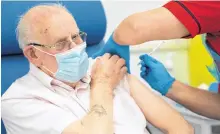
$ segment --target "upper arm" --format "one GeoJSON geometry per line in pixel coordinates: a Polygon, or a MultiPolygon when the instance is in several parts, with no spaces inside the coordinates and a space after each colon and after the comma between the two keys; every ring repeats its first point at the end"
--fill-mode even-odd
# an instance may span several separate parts
{"type": "Polygon", "coordinates": [[[130,88],[131,95],[144,114],[146,119],[152,124],[159,128],[163,130],[170,131],[175,131],[181,128],[182,129],[186,131],[187,129],[185,128],[190,128],[188,124],[180,114],[165,102],[162,98],[155,94],[150,90],[142,83],[136,78],[133,76],[129,75],[128,80],[130,88]]]}
{"type": "Polygon", "coordinates": [[[157,40],[162,40],[180,38],[189,34],[188,30],[186,28],[170,11],[163,7],[162,7],[151,10],[137,13],[136,13],[130,16],[123,21],[117,28],[114,33],[114,38],[116,42],[123,45],[124,44],[134,45],[143,43],[148,41],[157,40]]]}
{"type": "Polygon", "coordinates": [[[214,32],[218,32],[220,29],[220,22],[219,24],[220,18],[220,2],[218,1],[171,1],[164,5],[164,7],[168,9],[187,29],[191,35],[193,37],[199,34],[206,33],[214,32]]]}
{"type": "Polygon", "coordinates": [[[32,99],[25,99],[23,100],[9,100],[3,101],[2,106],[2,118],[6,127],[6,130],[10,133],[34,134],[38,133],[47,134],[51,133],[56,134],[61,134],[64,130],[66,128],[73,122],[77,121],[77,117],[73,114],[72,113],[61,108],[55,105],[43,101],[32,99]]]}
{"type": "Polygon", "coordinates": [[[117,28],[114,33],[114,39],[118,44],[125,45],[134,45],[143,43],[147,41],[158,40],[163,40],[179,38],[185,37],[189,35],[192,37],[202,33],[207,33],[218,32],[220,29],[220,1],[170,1],[162,7],[151,10],[133,14],[123,20],[117,28]]]}

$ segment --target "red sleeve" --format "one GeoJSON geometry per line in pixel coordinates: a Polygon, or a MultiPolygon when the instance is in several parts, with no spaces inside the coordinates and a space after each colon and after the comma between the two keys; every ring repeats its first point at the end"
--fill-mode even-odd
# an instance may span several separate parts
{"type": "Polygon", "coordinates": [[[220,31],[220,1],[171,1],[164,5],[165,9],[166,8],[186,27],[190,33],[192,37],[196,36],[197,34],[208,33],[216,32],[220,31]]]}
{"type": "Polygon", "coordinates": [[[220,82],[218,85],[218,92],[220,95],[220,82]]]}

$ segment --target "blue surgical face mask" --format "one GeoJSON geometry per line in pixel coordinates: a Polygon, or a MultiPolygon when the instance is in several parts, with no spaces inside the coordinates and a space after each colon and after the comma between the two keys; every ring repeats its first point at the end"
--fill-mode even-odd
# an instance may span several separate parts
{"type": "Polygon", "coordinates": [[[89,64],[88,56],[86,52],[85,53],[86,46],[86,42],[83,43],[73,48],[64,52],[53,55],[43,51],[37,48],[39,50],[49,55],[51,55],[55,57],[58,65],[58,68],[56,72],[54,73],[44,66],[43,67],[54,75],[55,78],[64,82],[68,82],[72,83],[77,82],[81,79],[86,76],[89,64]]]}

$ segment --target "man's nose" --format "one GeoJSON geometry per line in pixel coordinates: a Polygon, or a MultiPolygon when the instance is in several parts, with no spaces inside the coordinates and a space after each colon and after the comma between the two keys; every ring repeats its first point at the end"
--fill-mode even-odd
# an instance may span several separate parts
{"type": "Polygon", "coordinates": [[[71,42],[69,46],[69,49],[71,49],[75,47],[76,45],[76,43],[72,41],[71,42]]]}

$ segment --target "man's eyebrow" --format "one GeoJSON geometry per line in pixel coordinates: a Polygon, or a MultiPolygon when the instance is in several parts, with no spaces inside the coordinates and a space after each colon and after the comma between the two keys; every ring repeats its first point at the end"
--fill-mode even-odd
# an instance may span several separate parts
{"type": "Polygon", "coordinates": [[[79,31],[78,33],[75,33],[71,35],[72,39],[74,37],[77,37],[79,35],[79,31]]]}
{"type": "Polygon", "coordinates": [[[56,41],[56,43],[63,42],[68,40],[68,36],[61,38],[56,41]]]}
{"type": "MultiPolygon", "coordinates": [[[[54,43],[56,43],[63,42],[68,40],[69,36],[67,36],[62,38],[61,38],[54,43]]],[[[77,33],[71,34],[71,37],[76,36],[78,35],[80,31],[78,29],[77,33]]]]}

